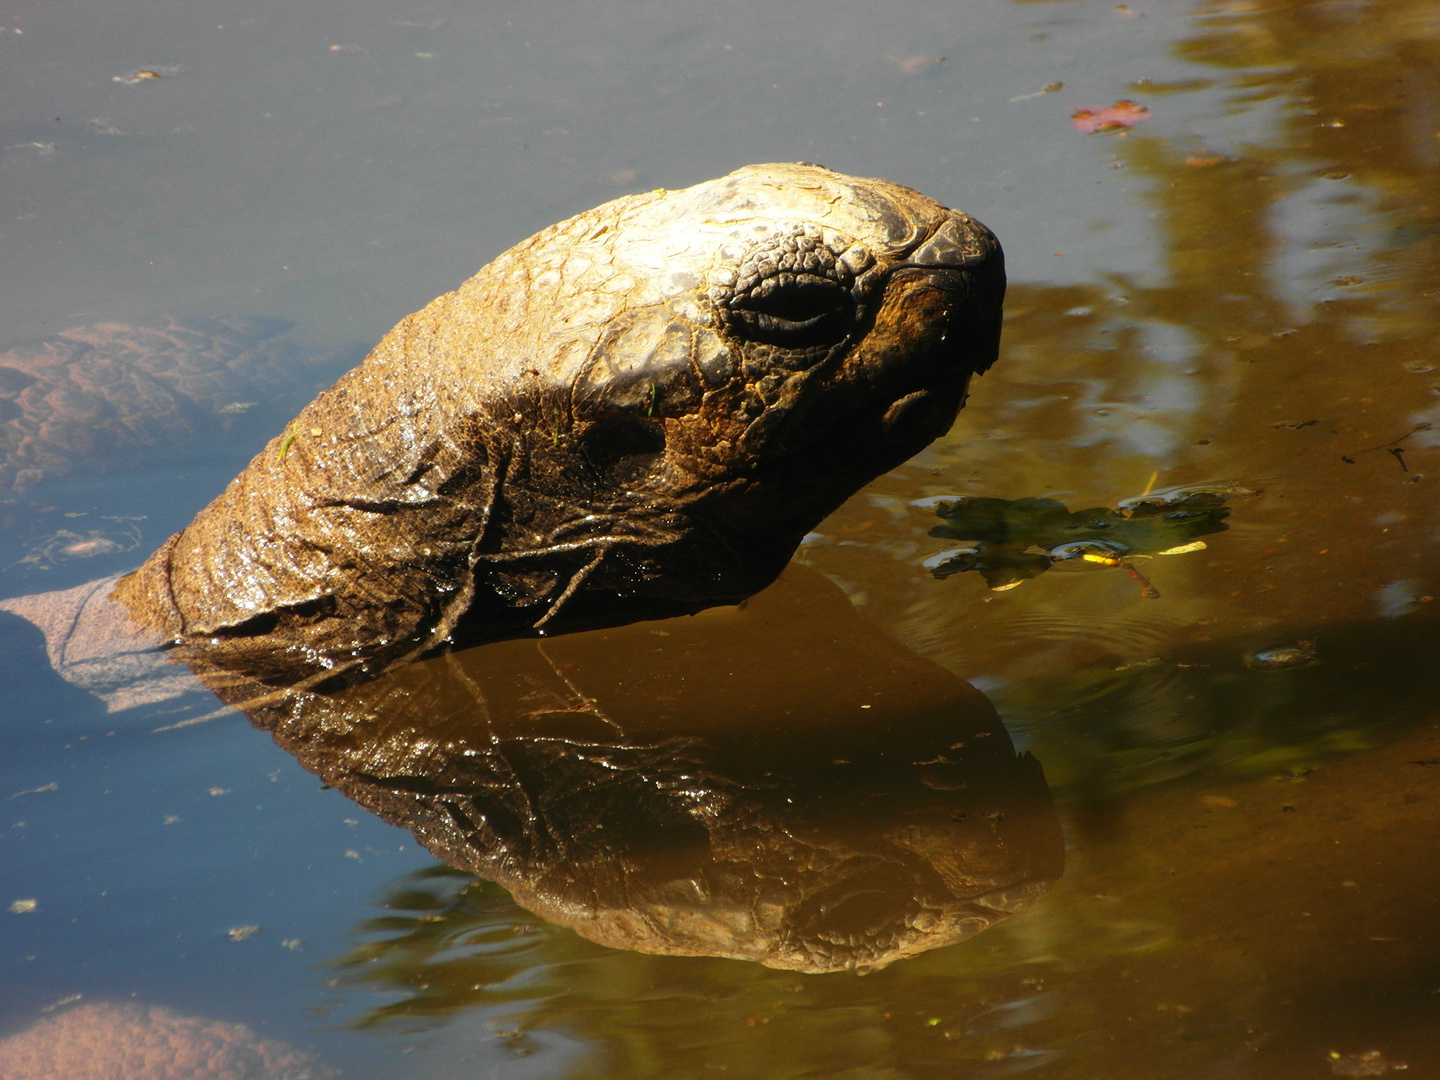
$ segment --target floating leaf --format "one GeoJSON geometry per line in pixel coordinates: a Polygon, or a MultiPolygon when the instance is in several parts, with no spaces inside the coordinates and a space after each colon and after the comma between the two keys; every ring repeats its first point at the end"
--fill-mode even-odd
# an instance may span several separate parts
{"type": "Polygon", "coordinates": [[[972,570],[980,573],[992,590],[1010,589],[1064,561],[1127,570],[1148,594],[1154,590],[1127,562],[1131,556],[1190,553],[1206,548],[1198,537],[1225,530],[1229,499],[1254,493],[1241,488],[1183,490],[1124,502],[1117,508],[1098,507],[1073,512],[1056,500],[1045,498],[1008,500],[968,496],[939,504],[937,514],[943,523],[930,530],[931,537],[968,541],[964,547],[942,552],[924,562],[937,578],[972,570]]]}
{"type": "Polygon", "coordinates": [[[1163,550],[1155,553],[1159,555],[1175,555],[1191,553],[1207,549],[1207,544],[1203,541],[1197,540],[1192,542],[1163,550]]]}
{"type": "Polygon", "coordinates": [[[1124,130],[1129,128],[1139,121],[1150,118],[1152,114],[1148,109],[1131,100],[1125,99],[1117,102],[1109,108],[1077,108],[1072,114],[1072,125],[1078,130],[1087,134],[1099,132],[1124,130]]]}

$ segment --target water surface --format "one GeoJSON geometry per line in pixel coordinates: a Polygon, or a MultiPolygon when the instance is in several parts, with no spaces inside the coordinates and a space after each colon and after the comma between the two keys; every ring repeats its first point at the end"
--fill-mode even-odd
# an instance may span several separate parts
{"type": "MultiPolygon", "coordinates": [[[[5,340],[154,317],[274,316],[312,351],[363,344],[535,228],[625,192],[693,183],[750,161],[802,159],[907,183],[988,223],[1005,243],[1012,282],[1002,354],[948,438],[855,497],[811,536],[798,560],[840,585],[861,621],[985,693],[1014,744],[1041,764],[1066,840],[1064,876],[1038,901],[972,938],[862,975],[778,971],[747,961],[612,950],[525,911],[501,888],[439,865],[409,835],[356,808],[235,715],[175,728],[205,710],[113,712],[45,672],[37,639],[7,645],[0,906],[34,899],[34,910],[0,911],[0,1026],[19,1031],[63,999],[138,1001],[232,1021],[313,1050],[348,1076],[802,1076],[1311,1077],[1440,1070],[1434,850],[1440,840],[1435,690],[1440,384],[1440,16],[1425,2],[983,3],[456,5],[452,4],[12,3],[0,15],[0,222],[5,340]],[[930,535],[943,502],[1051,498],[1072,512],[1195,487],[1242,491],[1204,549],[1132,561],[1158,599],[1121,567],[1070,559],[1000,592],[972,572],[936,579],[925,564],[960,541],[930,535]],[[1153,113],[1125,133],[1082,135],[1070,112],[1127,98],[1153,113]]],[[[126,569],[216,493],[259,442],[155,460],[119,479],[85,474],[3,497],[0,588],[15,596],[126,569]]],[[[681,674],[775,694],[694,654],[681,674]]],[[[757,736],[747,761],[777,751],[757,736]]]]}

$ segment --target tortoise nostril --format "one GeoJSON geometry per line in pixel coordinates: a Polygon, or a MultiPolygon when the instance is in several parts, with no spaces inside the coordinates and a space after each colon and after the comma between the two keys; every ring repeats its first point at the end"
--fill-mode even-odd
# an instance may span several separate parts
{"type": "Polygon", "coordinates": [[[991,255],[996,245],[987,230],[966,218],[954,214],[940,225],[929,238],[910,254],[907,262],[914,265],[959,267],[968,265],[991,255]]]}
{"type": "Polygon", "coordinates": [[[607,418],[590,426],[582,439],[583,453],[595,470],[616,482],[627,485],[639,482],[652,471],[656,459],[665,449],[664,427],[658,422],[631,416],[620,415],[607,418]]]}

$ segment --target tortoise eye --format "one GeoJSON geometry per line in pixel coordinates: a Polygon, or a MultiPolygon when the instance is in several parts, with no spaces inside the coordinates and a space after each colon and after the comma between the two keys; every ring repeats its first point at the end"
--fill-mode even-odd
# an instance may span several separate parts
{"type": "Polygon", "coordinates": [[[854,305],[850,292],[840,284],[818,276],[783,274],[761,282],[749,292],[731,300],[728,306],[732,316],[733,327],[740,335],[753,340],[790,347],[805,347],[835,341],[848,328],[854,305]]]}

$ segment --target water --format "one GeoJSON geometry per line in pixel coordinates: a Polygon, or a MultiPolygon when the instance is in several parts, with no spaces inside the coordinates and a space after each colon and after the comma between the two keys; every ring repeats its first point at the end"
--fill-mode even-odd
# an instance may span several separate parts
{"type": "MultiPolygon", "coordinates": [[[[1012,283],[1003,351],[950,436],[859,494],[813,534],[798,559],[844,589],[858,621],[985,692],[1013,742],[1042,764],[1066,843],[1064,875],[1041,900],[968,940],[857,977],[610,949],[521,910],[501,888],[440,868],[409,836],[347,802],[241,720],[139,709],[113,714],[43,670],[37,640],[6,639],[3,904],[34,899],[35,910],[0,912],[0,1025],[19,1031],[63,999],[142,1002],[234,1022],[314,1051],[350,1076],[976,1076],[1299,1077],[1436,1071],[1440,957],[1435,925],[1435,610],[1439,393],[1440,19],[1427,3],[968,4],[385,5],[10,4],[0,16],[0,209],[5,339],[24,340],[107,320],[258,315],[292,320],[298,343],[322,351],[366,342],[535,228],[624,192],[689,184],[751,161],[803,159],[909,184],[986,221],[1004,241],[1012,283]],[[1132,560],[1159,600],[1119,567],[1068,559],[1001,592],[970,572],[936,580],[923,564],[958,541],[930,535],[942,500],[1052,498],[1074,511],[1196,486],[1247,489],[1203,550],[1132,560]],[[1069,113],[1123,99],[1153,112],[1126,134],[1081,135],[1069,113]],[[1315,662],[1256,668],[1245,658],[1312,640],[1315,662]]],[[[119,479],[84,476],[5,498],[0,587],[15,596],[125,569],[217,492],[254,446],[153,462],[119,479]],[[56,534],[120,536],[135,527],[142,541],[71,555],[56,534]]],[[[740,686],[742,701],[781,702],[759,670],[693,654],[674,673],[740,686]]],[[[759,711],[739,760],[763,765],[783,724],[759,711]]],[[[837,656],[818,646],[791,661],[821,685],[837,656]]],[[[808,599],[791,606],[796,637],[831,610],[808,599]]],[[[868,744],[878,754],[915,720],[903,708],[868,744]]]]}

